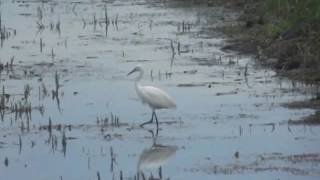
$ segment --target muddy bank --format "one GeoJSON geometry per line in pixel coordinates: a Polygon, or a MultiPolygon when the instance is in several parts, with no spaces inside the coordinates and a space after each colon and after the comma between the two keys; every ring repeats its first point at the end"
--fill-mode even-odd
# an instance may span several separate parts
{"type": "MultiPolygon", "coordinates": [[[[238,51],[243,54],[256,54],[259,61],[272,67],[280,74],[296,80],[312,82],[320,82],[320,64],[318,60],[320,56],[318,49],[320,48],[320,27],[318,19],[310,17],[294,17],[302,19],[291,22],[290,17],[292,13],[286,13],[284,9],[277,10],[278,7],[270,7],[269,1],[257,1],[253,2],[249,1],[242,1],[240,0],[233,3],[226,2],[227,6],[241,10],[242,14],[238,19],[237,23],[222,29],[231,39],[228,44],[222,49],[227,50],[233,50],[238,51]]],[[[296,5],[292,5],[288,11],[294,11],[293,9],[300,4],[296,5]]],[[[306,8],[312,5],[305,5],[306,8]]],[[[283,8],[282,5],[278,8],[283,8]]]]}
{"type": "MultiPolygon", "coordinates": [[[[319,98],[320,66],[319,60],[320,56],[319,50],[320,46],[320,28],[319,19],[311,14],[302,15],[305,10],[299,10],[312,6],[320,6],[315,2],[297,4],[289,2],[279,1],[274,6],[273,1],[250,1],[238,0],[240,1],[225,2],[227,7],[237,9],[241,11],[242,15],[238,18],[237,23],[218,29],[225,33],[230,39],[222,49],[225,51],[236,51],[241,54],[254,54],[257,62],[276,71],[278,75],[310,86],[316,89],[312,95],[312,100],[301,102],[295,102],[291,105],[286,106],[289,108],[293,107],[298,108],[310,108],[319,110],[319,106],[312,106],[315,102],[319,105],[319,98]]],[[[319,113],[315,113],[312,117],[308,117],[301,122],[306,122],[310,120],[319,119],[319,113]]],[[[309,11],[313,11],[311,7],[309,11]]]]}

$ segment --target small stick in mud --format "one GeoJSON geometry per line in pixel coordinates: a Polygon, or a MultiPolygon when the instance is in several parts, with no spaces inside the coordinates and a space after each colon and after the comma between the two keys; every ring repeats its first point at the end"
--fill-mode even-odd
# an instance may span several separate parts
{"type": "Polygon", "coordinates": [[[37,11],[37,16],[39,19],[41,21],[43,17],[43,13],[41,8],[42,7],[38,6],[37,11]]]}
{"type": "Polygon", "coordinates": [[[86,25],[86,22],[84,18],[82,18],[83,25],[83,29],[85,29],[86,25]]]}
{"type": "Polygon", "coordinates": [[[38,90],[38,99],[40,103],[41,97],[41,87],[39,85],[38,90]]]}
{"type": "Polygon", "coordinates": [[[162,167],[160,166],[158,171],[159,175],[159,179],[162,179],[162,167]]]}
{"type": "Polygon", "coordinates": [[[30,96],[31,90],[31,86],[28,84],[27,83],[24,87],[24,100],[27,101],[29,96],[30,96]]]}
{"type": "Polygon", "coordinates": [[[172,58],[174,58],[175,54],[175,49],[173,44],[173,40],[170,39],[170,45],[172,53],[172,58]]]}
{"type": "Polygon", "coordinates": [[[6,107],[5,100],[5,88],[3,85],[3,90],[2,95],[0,101],[1,119],[3,120],[4,115],[6,107]]]}
{"type": "Polygon", "coordinates": [[[263,49],[259,46],[257,46],[258,54],[257,52],[256,58],[259,62],[260,61],[263,53],[262,50],[263,49]]]}
{"type": "Polygon", "coordinates": [[[242,126],[239,126],[239,136],[242,136],[243,132],[243,130],[242,126]]]}
{"type": "MultiPolygon", "coordinates": [[[[146,180],[146,178],[143,172],[140,173],[141,174],[142,180],[146,180]]],[[[139,177],[139,176],[138,176],[139,177]]],[[[139,178],[138,179],[139,179],[139,178]]]]}
{"type": "Polygon", "coordinates": [[[54,62],[55,55],[53,47],[51,50],[51,54],[52,62],[54,62]]]}
{"type": "Polygon", "coordinates": [[[24,126],[24,122],[22,121],[21,120],[21,124],[20,128],[21,132],[24,132],[25,128],[24,126]]]}
{"type": "Polygon", "coordinates": [[[120,172],[120,180],[123,180],[123,173],[121,169],[120,172]]]}
{"type": "Polygon", "coordinates": [[[111,126],[115,125],[114,124],[114,117],[112,111],[111,113],[111,126]]]}
{"type": "Polygon", "coordinates": [[[114,163],[116,162],[115,155],[113,151],[112,145],[110,148],[110,159],[111,157],[110,171],[113,172],[114,170],[114,163]]]}
{"type": "Polygon", "coordinates": [[[91,159],[89,155],[87,162],[87,166],[89,170],[91,166],[90,164],[92,163],[90,163],[91,161],[91,159]]]}
{"type": "Polygon", "coordinates": [[[189,33],[192,27],[192,24],[190,23],[188,23],[188,29],[189,33]]]}
{"type": "MultiPolygon", "coordinates": [[[[28,112],[26,112],[27,120],[27,130],[29,133],[30,129],[30,117],[28,111],[29,110],[25,110],[28,112]]],[[[28,107],[27,106],[27,108],[28,108],[28,107]]]]}
{"type": "Polygon", "coordinates": [[[43,98],[47,96],[48,96],[48,92],[46,87],[44,83],[42,83],[41,88],[42,86],[42,90],[43,98]]]}
{"type": "Polygon", "coordinates": [[[317,84],[316,87],[315,99],[318,100],[320,100],[320,84],[317,84]]]}
{"type": "Polygon", "coordinates": [[[119,121],[119,117],[116,116],[116,126],[119,127],[120,126],[119,121]]]}
{"type": "Polygon", "coordinates": [[[60,88],[59,81],[59,76],[57,70],[55,73],[55,91],[57,96],[58,96],[59,86],[60,88]]]}
{"type": "Polygon", "coordinates": [[[15,56],[12,56],[10,60],[10,69],[14,68],[13,67],[13,63],[15,58],[15,56]]]}
{"type": "Polygon", "coordinates": [[[153,70],[151,70],[150,73],[151,81],[153,81],[153,70]]]}
{"type": "Polygon", "coordinates": [[[117,32],[119,30],[118,27],[118,15],[117,13],[115,20],[115,25],[117,32]]]}
{"type": "Polygon", "coordinates": [[[185,23],[186,22],[182,21],[182,32],[186,31],[185,30],[185,23]]]}
{"type": "Polygon", "coordinates": [[[245,77],[249,76],[248,75],[248,64],[250,63],[247,63],[245,67],[244,74],[245,77]]]}
{"type": "Polygon", "coordinates": [[[6,33],[5,27],[4,25],[1,29],[0,34],[1,43],[1,47],[3,47],[4,39],[5,41],[6,37],[5,33],[6,33]]]}
{"type": "Polygon", "coordinates": [[[66,49],[68,46],[68,40],[67,37],[64,41],[64,45],[66,49]]]}
{"type": "Polygon", "coordinates": [[[48,129],[50,138],[52,134],[52,121],[50,116],[49,118],[49,122],[48,129]]]}
{"type": "Polygon", "coordinates": [[[61,34],[61,22],[59,17],[57,24],[56,25],[56,30],[58,33],[60,37],[61,34]]]}
{"type": "Polygon", "coordinates": [[[19,136],[19,155],[21,153],[22,149],[22,139],[20,134],[19,136]]]}
{"type": "Polygon", "coordinates": [[[6,157],[4,163],[7,168],[9,164],[9,162],[8,157],[6,157]]]}
{"type": "Polygon", "coordinates": [[[43,32],[45,28],[45,25],[40,21],[38,22],[37,23],[38,27],[37,25],[38,29],[37,34],[43,32]]]}
{"type": "Polygon", "coordinates": [[[97,23],[96,15],[94,15],[93,18],[93,26],[94,30],[93,28],[94,32],[96,31],[96,27],[97,23]]]}
{"type": "Polygon", "coordinates": [[[149,26],[150,31],[152,31],[153,20],[151,20],[149,26]]]}
{"type": "Polygon", "coordinates": [[[239,152],[237,150],[234,155],[237,160],[239,157],[239,152]]]}
{"type": "Polygon", "coordinates": [[[52,21],[50,24],[50,30],[53,31],[54,27],[54,23],[52,21]]]}
{"type": "Polygon", "coordinates": [[[67,144],[67,139],[64,131],[63,133],[62,140],[61,144],[62,142],[62,150],[65,157],[66,155],[66,150],[67,146],[66,148],[67,144]]]}
{"type": "Polygon", "coordinates": [[[97,171],[97,180],[101,180],[101,179],[99,171],[97,171]]]}
{"type": "Polygon", "coordinates": [[[42,54],[43,46],[43,42],[41,37],[40,39],[40,51],[42,54]]]}
{"type": "Polygon", "coordinates": [[[107,12],[107,8],[105,5],[105,33],[107,38],[108,34],[108,27],[110,22],[109,21],[107,12]]]}

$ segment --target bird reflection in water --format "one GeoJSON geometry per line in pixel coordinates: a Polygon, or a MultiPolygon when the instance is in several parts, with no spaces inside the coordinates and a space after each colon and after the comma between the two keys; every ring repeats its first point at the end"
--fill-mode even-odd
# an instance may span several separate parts
{"type": "MultiPolygon", "coordinates": [[[[165,145],[158,144],[156,141],[157,141],[158,134],[157,132],[155,136],[153,131],[149,130],[149,131],[152,135],[153,141],[152,147],[144,149],[142,153],[140,154],[139,159],[137,166],[138,170],[138,176],[141,175],[143,180],[145,177],[143,171],[143,170],[150,169],[154,169],[158,168],[159,179],[162,179],[162,172],[161,167],[168,162],[169,159],[173,156],[174,156],[178,148],[177,146],[165,145]]],[[[152,179],[154,179],[152,176],[151,174],[152,179]]]]}

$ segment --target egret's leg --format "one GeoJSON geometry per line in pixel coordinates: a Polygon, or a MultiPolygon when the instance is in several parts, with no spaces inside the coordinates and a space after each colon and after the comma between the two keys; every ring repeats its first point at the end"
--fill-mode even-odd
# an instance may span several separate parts
{"type": "Polygon", "coordinates": [[[156,139],[158,137],[158,133],[159,129],[158,127],[156,130],[156,139]]]}
{"type": "Polygon", "coordinates": [[[154,111],[155,120],[156,118],[157,131],[158,133],[158,129],[159,125],[157,117],[155,112],[154,111]]]}
{"type": "Polygon", "coordinates": [[[153,110],[151,120],[148,121],[141,124],[140,127],[142,127],[147,124],[149,124],[153,122],[153,117],[155,113],[154,112],[153,110]]]}

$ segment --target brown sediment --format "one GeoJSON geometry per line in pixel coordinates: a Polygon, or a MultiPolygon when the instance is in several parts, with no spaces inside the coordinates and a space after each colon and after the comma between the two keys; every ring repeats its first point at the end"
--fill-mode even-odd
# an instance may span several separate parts
{"type": "Polygon", "coordinates": [[[315,113],[309,116],[302,118],[304,119],[296,120],[290,120],[287,122],[291,125],[320,125],[320,111],[316,111],[315,113]]]}
{"type": "Polygon", "coordinates": [[[320,99],[318,98],[314,98],[314,99],[302,101],[297,101],[281,104],[285,107],[293,109],[303,109],[305,108],[314,109],[317,111],[311,115],[298,120],[290,120],[287,122],[291,125],[320,125],[320,99]]]}
{"type": "Polygon", "coordinates": [[[230,38],[222,49],[226,51],[236,51],[241,54],[245,54],[256,55],[257,59],[262,63],[270,66],[280,74],[295,80],[320,82],[320,62],[318,61],[320,54],[318,50],[320,46],[320,25],[316,22],[301,22],[279,32],[274,32],[268,28],[270,28],[279,21],[276,14],[265,13],[267,8],[264,1],[258,1],[252,2],[248,1],[238,0],[237,3],[232,3],[226,2],[226,7],[241,9],[242,13],[237,22],[230,26],[226,26],[219,29],[225,33],[230,38]]]}
{"type": "MultiPolygon", "coordinates": [[[[319,87],[320,81],[320,60],[320,24],[315,20],[297,23],[276,32],[273,30],[275,24],[280,24],[281,18],[285,19],[285,15],[281,15],[266,13],[266,2],[261,0],[253,1],[238,0],[232,3],[229,0],[222,4],[228,8],[238,9],[242,12],[237,21],[230,26],[226,26],[215,29],[216,30],[224,32],[229,39],[222,50],[227,51],[234,51],[240,54],[250,55],[254,55],[257,62],[276,71],[278,75],[284,77],[307,84],[312,84],[319,87]]],[[[315,109],[318,111],[310,116],[298,121],[290,121],[290,123],[297,124],[320,124],[320,101],[318,97],[313,99],[302,102],[295,102],[284,105],[289,108],[310,108],[315,109]]],[[[319,97],[319,92],[316,92],[316,96],[319,97]]]]}

